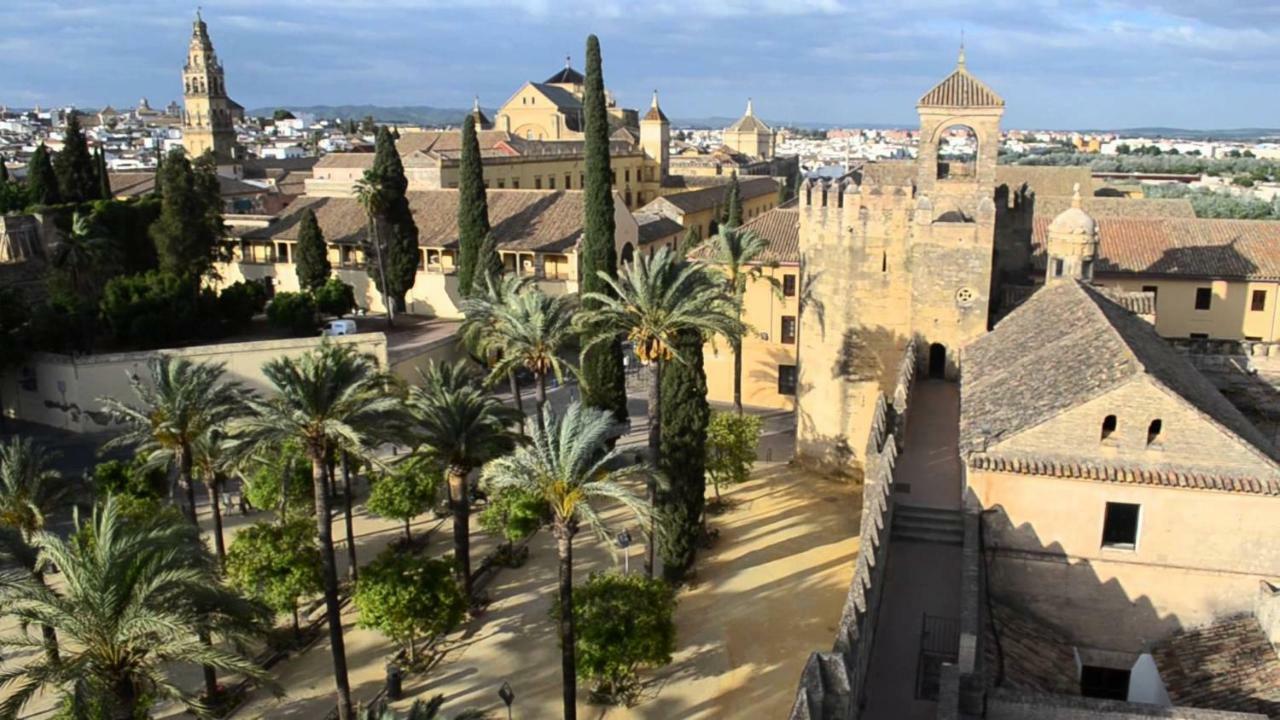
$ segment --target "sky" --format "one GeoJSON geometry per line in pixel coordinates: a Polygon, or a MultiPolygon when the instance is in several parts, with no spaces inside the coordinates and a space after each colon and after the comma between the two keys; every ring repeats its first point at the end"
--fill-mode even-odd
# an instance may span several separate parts
{"type": "MultiPolygon", "coordinates": [[[[1164,126],[1203,129],[1280,126],[1280,3],[1275,0],[988,0],[979,3],[944,0],[222,0],[204,0],[202,12],[226,72],[227,90],[245,107],[333,104],[423,105],[466,108],[477,94],[485,107],[498,107],[525,81],[542,81],[562,67],[567,54],[580,71],[586,35],[601,38],[606,84],[626,107],[645,108],[655,88],[669,117],[739,116],[749,96],[764,120],[913,126],[915,100],[953,69],[963,32],[969,69],[1006,98],[1005,128],[1077,129],[1164,126]]],[[[61,105],[131,107],[143,96],[158,108],[181,96],[180,74],[196,6],[164,0],[3,0],[0,4],[0,103],[18,107],[61,105]]]]}

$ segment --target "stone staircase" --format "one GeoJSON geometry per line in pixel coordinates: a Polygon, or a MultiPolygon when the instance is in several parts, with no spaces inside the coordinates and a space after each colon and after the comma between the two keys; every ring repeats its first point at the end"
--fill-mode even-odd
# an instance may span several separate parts
{"type": "Polygon", "coordinates": [[[939,509],[908,505],[899,502],[894,509],[891,533],[891,537],[894,542],[901,541],[963,546],[963,522],[960,510],[939,509]]]}

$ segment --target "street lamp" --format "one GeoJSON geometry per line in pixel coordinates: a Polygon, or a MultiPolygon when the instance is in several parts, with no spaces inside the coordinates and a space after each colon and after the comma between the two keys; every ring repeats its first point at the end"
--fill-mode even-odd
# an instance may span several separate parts
{"type": "Polygon", "coordinates": [[[616,542],[619,548],[622,549],[624,556],[624,574],[629,574],[629,553],[628,549],[632,542],[632,538],[628,530],[623,529],[616,537],[616,542]]]}
{"type": "Polygon", "coordinates": [[[516,695],[508,682],[504,681],[498,692],[499,697],[503,700],[507,708],[508,716],[508,720],[511,720],[512,716],[511,707],[516,695]]]}

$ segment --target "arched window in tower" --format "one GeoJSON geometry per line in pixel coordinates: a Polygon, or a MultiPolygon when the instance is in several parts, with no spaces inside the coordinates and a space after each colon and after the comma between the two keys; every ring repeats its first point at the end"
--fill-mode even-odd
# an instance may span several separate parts
{"type": "Polygon", "coordinates": [[[937,137],[937,179],[968,180],[974,179],[976,174],[976,166],[979,148],[978,136],[972,128],[964,125],[952,125],[941,130],[937,137]]]}
{"type": "Polygon", "coordinates": [[[1151,421],[1148,429],[1147,444],[1149,447],[1160,443],[1160,437],[1162,430],[1162,420],[1158,418],[1151,421]]]}
{"type": "Polygon", "coordinates": [[[1113,436],[1117,428],[1117,419],[1116,415],[1112,414],[1105,417],[1102,425],[1101,436],[1101,440],[1105,441],[1113,436]]]}

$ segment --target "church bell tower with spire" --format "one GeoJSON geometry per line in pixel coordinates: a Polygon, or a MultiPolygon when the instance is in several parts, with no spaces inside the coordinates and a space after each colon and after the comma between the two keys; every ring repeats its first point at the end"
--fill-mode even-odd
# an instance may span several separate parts
{"type": "Polygon", "coordinates": [[[231,165],[239,159],[234,123],[240,107],[227,96],[223,70],[212,45],[205,23],[198,10],[193,25],[186,65],[183,70],[184,95],[183,130],[183,144],[190,158],[196,159],[207,151],[212,151],[219,166],[231,165]]]}

